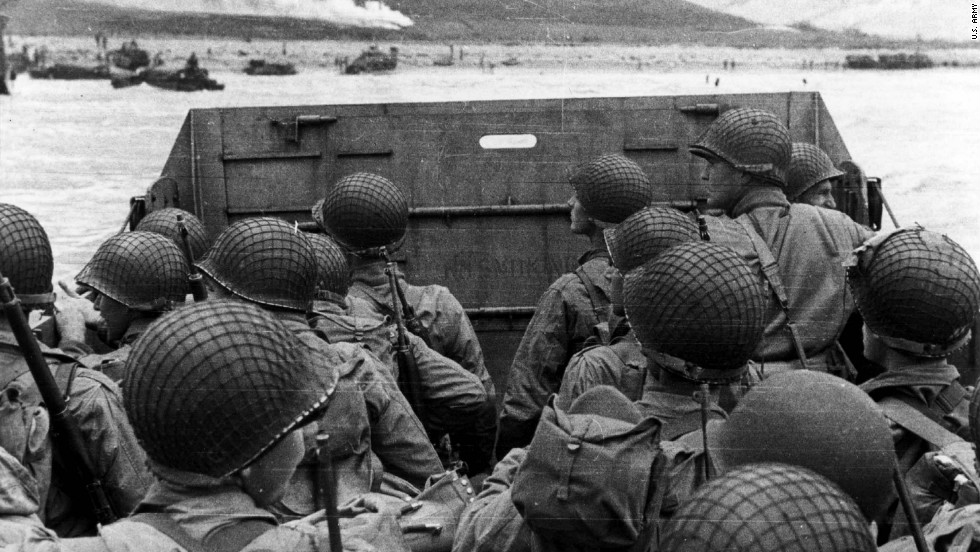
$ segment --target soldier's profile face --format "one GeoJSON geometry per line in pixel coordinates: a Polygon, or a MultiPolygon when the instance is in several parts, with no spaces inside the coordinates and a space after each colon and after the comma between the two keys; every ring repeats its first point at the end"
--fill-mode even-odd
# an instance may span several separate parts
{"type": "Polygon", "coordinates": [[[575,195],[568,200],[568,204],[571,208],[570,217],[570,228],[572,233],[577,234],[588,234],[594,227],[594,223],[575,195]]]}
{"type": "Polygon", "coordinates": [[[821,182],[813,186],[800,195],[797,202],[830,209],[836,209],[836,204],[833,195],[833,185],[830,179],[821,182]]]}
{"type": "Polygon", "coordinates": [[[741,196],[743,176],[742,172],[736,169],[727,163],[719,160],[705,161],[701,175],[701,179],[707,184],[708,192],[708,207],[727,209],[735,204],[741,196]]]}

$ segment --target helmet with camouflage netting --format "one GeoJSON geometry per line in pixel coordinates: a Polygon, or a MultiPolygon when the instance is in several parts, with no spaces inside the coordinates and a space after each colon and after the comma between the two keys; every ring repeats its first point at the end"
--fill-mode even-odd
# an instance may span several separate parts
{"type": "Polygon", "coordinates": [[[653,199],[654,189],[644,171],[633,161],[620,154],[608,154],[584,163],[577,168],[570,179],[578,200],[587,213],[598,220],[609,223],[618,224],[631,215],[649,204],[653,199]]]}
{"type": "Polygon", "coordinates": [[[773,375],[753,387],[741,400],[717,433],[717,448],[712,451],[726,468],[761,462],[775,462],[805,467],[827,477],[853,498],[868,519],[873,519],[890,498],[894,457],[894,446],[888,424],[872,399],[858,387],[836,376],[810,370],[797,370],[773,375]]]}
{"type": "Polygon", "coordinates": [[[787,550],[803,552],[870,552],[878,550],[867,524],[854,502],[829,480],[807,469],[777,463],[763,463],[741,467],[705,484],[683,504],[665,525],[660,543],[661,549],[676,552],[724,551],[729,552],[781,552],[787,550]]]}
{"type": "Polygon", "coordinates": [[[318,299],[330,299],[331,295],[338,299],[346,296],[351,283],[351,275],[350,266],[345,252],[342,247],[329,237],[322,234],[308,234],[317,260],[318,270],[318,275],[316,295],[318,299]]]}
{"type": "Polygon", "coordinates": [[[980,306],[980,274],[971,256],[958,244],[946,236],[917,227],[909,227],[873,238],[857,249],[847,272],[849,284],[866,325],[888,346],[923,357],[944,357],[967,342],[980,306]]]}
{"type": "Polygon", "coordinates": [[[246,467],[291,431],[316,417],[324,410],[336,382],[317,372],[306,348],[287,328],[257,307],[241,303],[212,301],[194,304],[157,319],[135,343],[128,359],[122,390],[126,411],[139,441],[153,461],[168,468],[218,477],[227,476],[246,467]]]}
{"type": "Polygon", "coordinates": [[[224,288],[238,296],[261,305],[306,312],[314,296],[318,273],[316,257],[311,244],[305,233],[280,219],[268,217],[241,220],[226,228],[218,237],[205,258],[195,264],[206,274],[224,288]]]}
{"type": "Polygon", "coordinates": [[[179,208],[166,208],[152,211],[142,219],[136,227],[137,231],[155,232],[171,239],[183,250],[183,243],[177,219],[178,215],[182,216],[187,233],[187,242],[190,249],[191,257],[195,261],[204,256],[209,246],[206,232],[202,222],[192,214],[179,208]]]}
{"type": "Polygon", "coordinates": [[[401,240],[407,229],[409,208],[407,196],[401,188],[386,178],[372,173],[360,172],[343,177],[329,189],[326,196],[320,203],[320,216],[317,220],[328,234],[348,249],[361,250],[386,246],[401,240]]]}
{"type": "Polygon", "coordinates": [[[160,311],[169,310],[177,303],[183,303],[189,290],[187,278],[189,267],[183,254],[171,240],[157,233],[140,231],[117,233],[102,244],[89,262],[76,277],[76,282],[88,286],[134,310],[149,311],[160,311]]]}
{"type": "Polygon", "coordinates": [[[614,229],[607,229],[604,233],[613,264],[623,275],[669,248],[687,242],[700,240],[697,224],[693,219],[676,209],[663,207],[647,207],[629,216],[614,229]]]}
{"type": "Polygon", "coordinates": [[[690,148],[691,153],[709,160],[721,160],[739,169],[752,174],[774,185],[782,187],[786,185],[786,173],[790,165],[792,144],[788,129],[776,116],[769,112],[752,108],[737,108],[726,111],[717,118],[690,148]]]}
{"type": "Polygon", "coordinates": [[[9,280],[23,304],[53,303],[54,299],[52,281],[53,271],[53,258],[49,239],[44,229],[34,216],[17,206],[0,202],[0,273],[9,280]]]}
{"type": "Polygon", "coordinates": [[[792,144],[792,151],[791,162],[787,174],[786,197],[792,202],[812,187],[825,180],[842,176],[843,172],[835,167],[829,156],[821,149],[814,144],[796,142],[792,144]]]}
{"type": "Polygon", "coordinates": [[[757,276],[748,264],[732,249],[707,242],[689,242],[672,247],[627,274],[624,283],[624,303],[627,316],[639,341],[665,369],[688,380],[703,382],[725,382],[739,379],[744,372],[750,355],[761,339],[764,327],[767,296],[757,276]]]}

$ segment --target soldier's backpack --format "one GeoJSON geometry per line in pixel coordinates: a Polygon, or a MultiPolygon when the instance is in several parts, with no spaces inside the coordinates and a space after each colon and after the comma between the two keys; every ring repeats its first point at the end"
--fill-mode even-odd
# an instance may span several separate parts
{"type": "Polygon", "coordinates": [[[516,475],[511,490],[514,504],[532,530],[540,536],[558,543],[570,543],[589,548],[646,548],[648,542],[656,539],[660,507],[666,484],[664,479],[665,465],[659,446],[661,423],[653,417],[643,418],[626,397],[610,386],[598,386],[581,395],[566,412],[555,406],[555,396],[550,397],[528,450],[527,458],[516,475]],[[584,411],[576,406],[591,400],[596,410],[607,414],[616,409],[609,404],[624,402],[634,409],[634,415],[619,419],[584,411]]]}

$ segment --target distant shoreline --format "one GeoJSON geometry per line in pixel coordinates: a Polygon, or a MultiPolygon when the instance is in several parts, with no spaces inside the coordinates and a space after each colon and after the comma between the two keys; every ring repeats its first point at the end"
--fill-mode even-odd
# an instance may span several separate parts
{"type": "MultiPolygon", "coordinates": [[[[601,43],[573,44],[518,44],[452,43],[452,66],[445,65],[450,55],[450,44],[418,41],[246,40],[224,38],[153,37],[137,39],[139,46],[154,56],[158,51],[167,66],[180,66],[191,52],[195,52],[203,68],[213,71],[241,71],[250,59],[264,59],[270,62],[291,62],[300,70],[334,68],[338,58],[352,60],[373,43],[386,52],[391,45],[399,49],[399,68],[426,67],[449,70],[463,68],[489,71],[509,63],[532,69],[621,70],[632,67],[638,70],[703,70],[711,72],[762,70],[843,70],[845,56],[851,54],[876,56],[883,53],[913,53],[914,49],[847,50],[835,48],[767,48],[707,47],[687,45],[650,46],[601,43]]],[[[37,48],[46,47],[48,63],[97,64],[98,51],[92,37],[46,37],[9,35],[7,53],[19,52],[25,45],[31,53],[37,48]]],[[[980,49],[972,48],[920,49],[939,66],[980,67],[980,49]]],[[[110,50],[121,46],[123,39],[111,38],[108,45],[110,50]]]]}

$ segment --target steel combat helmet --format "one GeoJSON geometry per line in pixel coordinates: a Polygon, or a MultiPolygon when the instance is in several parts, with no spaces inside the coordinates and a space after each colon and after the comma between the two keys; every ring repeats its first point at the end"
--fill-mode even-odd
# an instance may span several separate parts
{"type": "Polygon", "coordinates": [[[980,274],[972,258],[961,246],[945,236],[915,226],[876,236],[855,250],[846,273],[857,305],[869,329],[890,347],[923,357],[944,357],[967,342],[980,305],[980,274]]]}
{"type": "Polygon", "coordinates": [[[743,259],[732,249],[707,242],[689,242],[671,248],[625,275],[624,300],[626,314],[640,343],[654,354],[663,368],[689,380],[701,382],[725,382],[737,379],[744,373],[746,363],[763,334],[767,296],[756,275],[743,259]]]}
{"type": "Polygon", "coordinates": [[[122,384],[124,404],[136,436],[152,461],[169,468],[217,477],[226,476],[245,468],[289,433],[323,411],[336,382],[323,380],[317,373],[304,345],[283,325],[255,306],[240,303],[213,301],[194,304],[158,318],[134,344],[126,366],[127,377],[122,384]]]}
{"type": "Polygon", "coordinates": [[[578,200],[587,213],[598,220],[609,223],[618,224],[631,215],[649,204],[653,198],[653,188],[647,176],[638,164],[620,154],[609,154],[597,158],[579,166],[570,179],[578,200]]]}
{"type": "Polygon", "coordinates": [[[723,551],[728,552],[781,552],[787,550],[802,552],[874,552],[877,548],[867,525],[855,503],[832,482],[814,472],[800,467],[773,463],[764,463],[740,467],[706,483],[684,503],[665,524],[660,549],[675,552],[723,551]]]}
{"type": "Polygon", "coordinates": [[[791,159],[792,143],[788,129],[776,116],[769,112],[752,108],[737,108],[726,111],[717,118],[690,148],[691,153],[709,160],[720,160],[775,185],[782,187],[786,186],[786,175],[791,159]]]}
{"type": "Polygon", "coordinates": [[[345,176],[330,188],[320,205],[321,216],[318,220],[326,232],[347,248],[358,250],[387,246],[401,239],[407,230],[409,207],[407,196],[401,188],[389,180],[376,174],[362,172],[345,176]]]}
{"type": "Polygon", "coordinates": [[[623,220],[616,228],[604,230],[606,242],[613,264],[621,273],[625,274],[669,248],[682,243],[700,240],[697,224],[688,216],[673,208],[659,207],[646,207],[623,220]]]}
{"type": "Polygon", "coordinates": [[[0,271],[10,282],[24,305],[54,302],[52,279],[53,273],[53,257],[49,239],[44,229],[35,217],[21,208],[10,204],[0,203],[0,271]]]}
{"type": "Polygon", "coordinates": [[[318,299],[330,299],[330,295],[341,299],[347,295],[351,282],[351,270],[345,251],[331,238],[321,234],[307,234],[315,253],[318,269],[318,275],[316,295],[318,299]]]}
{"type": "Polygon", "coordinates": [[[151,212],[140,221],[135,230],[140,231],[154,232],[170,238],[183,250],[183,243],[176,216],[181,215],[188,233],[187,239],[193,261],[202,258],[209,248],[207,234],[203,225],[199,218],[189,212],[176,208],[165,208],[151,212]]]}
{"type": "Polygon", "coordinates": [[[177,303],[183,303],[189,291],[187,276],[189,268],[183,254],[171,240],[157,233],[140,231],[117,233],[102,244],[89,262],[76,277],[77,282],[88,286],[131,309],[143,311],[158,311],[169,310],[177,303]]]}
{"type": "Polygon", "coordinates": [[[894,446],[888,424],[873,400],[858,387],[840,378],[825,373],[807,370],[797,370],[773,375],[753,387],[739,402],[717,434],[718,444],[712,451],[726,468],[761,462],[776,462],[808,468],[830,479],[853,498],[868,519],[872,519],[888,501],[891,491],[894,456],[894,446]]]}
{"type": "Polygon", "coordinates": [[[261,305],[305,312],[313,299],[317,280],[317,262],[311,243],[305,234],[281,219],[265,217],[241,220],[226,228],[218,237],[205,258],[195,264],[206,274],[224,288],[238,296],[261,305]]]}
{"type": "Polygon", "coordinates": [[[798,198],[808,190],[814,186],[825,180],[842,176],[844,172],[836,168],[828,155],[821,149],[814,144],[796,142],[792,144],[792,152],[791,161],[787,175],[786,198],[791,201],[798,198]]]}

